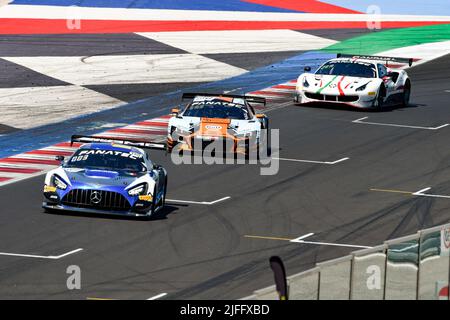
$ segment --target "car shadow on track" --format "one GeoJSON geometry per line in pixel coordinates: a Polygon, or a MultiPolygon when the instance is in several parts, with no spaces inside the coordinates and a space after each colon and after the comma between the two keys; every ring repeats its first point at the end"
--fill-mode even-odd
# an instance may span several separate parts
{"type": "Polygon", "coordinates": [[[64,216],[73,217],[94,218],[98,219],[115,220],[140,221],[152,221],[163,220],[168,219],[168,215],[176,213],[179,209],[180,204],[176,206],[170,205],[165,205],[164,208],[150,217],[146,217],[142,216],[141,217],[129,216],[125,216],[106,214],[100,214],[77,212],[73,212],[51,211],[46,211],[45,214],[64,216]]]}
{"type": "Polygon", "coordinates": [[[385,106],[381,110],[369,109],[365,109],[353,107],[345,105],[332,104],[320,103],[309,103],[307,104],[295,105],[298,107],[316,108],[334,110],[340,110],[356,112],[360,112],[367,113],[367,112],[374,113],[393,112],[391,111],[408,109],[413,108],[424,107],[427,105],[421,104],[409,104],[408,106],[398,105],[385,106]]]}

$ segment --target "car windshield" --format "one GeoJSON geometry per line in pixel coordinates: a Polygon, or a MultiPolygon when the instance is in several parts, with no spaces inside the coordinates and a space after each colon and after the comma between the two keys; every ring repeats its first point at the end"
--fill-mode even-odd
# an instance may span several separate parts
{"type": "Polygon", "coordinates": [[[358,61],[353,62],[343,61],[330,61],[321,66],[316,72],[316,74],[327,75],[337,75],[357,77],[372,78],[376,78],[376,70],[374,65],[370,63],[366,63],[358,61]]]}
{"type": "Polygon", "coordinates": [[[183,116],[193,117],[212,118],[230,119],[243,120],[249,120],[250,116],[246,106],[230,102],[225,101],[218,99],[213,100],[205,101],[196,101],[192,102],[184,112],[183,116]]]}
{"type": "Polygon", "coordinates": [[[70,167],[105,170],[114,170],[112,171],[123,170],[137,172],[142,172],[147,170],[144,162],[144,158],[142,154],[130,151],[105,150],[93,149],[79,149],[69,160],[64,167],[70,167]]]}

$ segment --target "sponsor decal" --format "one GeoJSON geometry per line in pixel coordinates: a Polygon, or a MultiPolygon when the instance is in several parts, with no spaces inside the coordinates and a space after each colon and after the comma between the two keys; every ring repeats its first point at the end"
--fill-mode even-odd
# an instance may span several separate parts
{"type": "Polygon", "coordinates": [[[152,202],[153,198],[151,195],[140,195],[139,198],[139,200],[146,201],[150,202],[151,200],[152,202]]]}
{"type": "Polygon", "coordinates": [[[332,82],[338,77],[337,75],[335,76],[323,87],[316,92],[316,94],[320,94],[323,90],[332,84],[332,82]]]}
{"type": "Polygon", "coordinates": [[[447,281],[442,281],[442,280],[436,282],[436,295],[438,300],[448,300],[449,298],[449,286],[447,281]]]}
{"type": "Polygon", "coordinates": [[[127,152],[111,150],[82,150],[77,154],[79,155],[72,157],[71,162],[81,161],[85,161],[89,155],[107,155],[118,156],[128,158],[135,160],[144,158],[143,157],[143,155],[138,153],[132,152],[127,152]]]}
{"type": "Polygon", "coordinates": [[[190,105],[193,107],[198,106],[216,106],[235,107],[242,107],[242,104],[232,103],[234,102],[229,102],[222,100],[217,100],[219,98],[215,98],[217,99],[212,101],[202,101],[194,102],[190,105]]]}
{"type": "Polygon", "coordinates": [[[205,128],[211,130],[221,130],[222,128],[222,126],[216,125],[206,125],[205,128]]]}
{"type": "Polygon", "coordinates": [[[450,254],[450,226],[449,228],[445,228],[441,230],[441,256],[449,256],[450,254]]]}
{"type": "Polygon", "coordinates": [[[57,187],[47,186],[48,185],[44,186],[44,193],[56,192],[56,188],[57,187]]]}

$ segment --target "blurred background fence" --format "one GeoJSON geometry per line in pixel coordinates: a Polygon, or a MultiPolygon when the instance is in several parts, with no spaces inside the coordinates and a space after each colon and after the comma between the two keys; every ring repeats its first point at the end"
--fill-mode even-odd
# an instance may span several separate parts
{"type": "MultiPolygon", "coordinates": [[[[315,268],[288,277],[289,300],[326,300],[330,299],[357,300],[449,300],[450,254],[450,224],[428,229],[422,230],[413,235],[387,241],[382,245],[367,249],[356,251],[347,256],[317,264],[315,268]]],[[[274,285],[254,292],[252,295],[242,299],[244,300],[265,300],[278,299],[278,294],[274,285]]]]}

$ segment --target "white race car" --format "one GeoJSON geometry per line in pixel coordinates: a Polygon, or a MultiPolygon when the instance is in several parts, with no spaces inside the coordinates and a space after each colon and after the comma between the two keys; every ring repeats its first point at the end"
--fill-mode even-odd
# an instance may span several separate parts
{"type": "Polygon", "coordinates": [[[411,82],[406,72],[400,68],[405,64],[412,65],[413,59],[375,56],[359,56],[338,54],[337,58],[329,60],[319,67],[315,73],[310,73],[311,67],[305,67],[305,72],[298,77],[294,99],[294,103],[298,104],[315,103],[322,103],[345,104],[353,107],[379,110],[388,105],[399,105],[408,106],[411,92],[411,82]]]}
{"type": "Polygon", "coordinates": [[[265,115],[256,113],[251,103],[266,104],[265,98],[224,94],[194,93],[184,93],[182,99],[193,99],[183,110],[173,109],[168,125],[167,148],[169,153],[175,149],[184,151],[205,150],[210,149],[229,154],[240,154],[249,155],[251,151],[264,150],[259,146],[266,146],[269,121],[265,115]]]}

